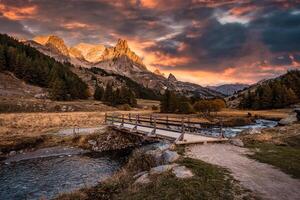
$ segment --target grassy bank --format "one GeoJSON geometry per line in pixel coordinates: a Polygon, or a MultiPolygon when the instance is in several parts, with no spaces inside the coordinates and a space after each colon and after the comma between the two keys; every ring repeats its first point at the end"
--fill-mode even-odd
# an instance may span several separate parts
{"type": "Polygon", "coordinates": [[[113,199],[126,199],[135,200],[146,199],[150,200],[159,199],[229,199],[255,199],[250,192],[243,189],[238,184],[229,174],[226,170],[218,167],[198,160],[187,158],[180,159],[177,163],[185,166],[192,170],[194,174],[193,178],[183,179],[176,178],[171,172],[166,172],[159,175],[151,175],[150,178],[151,182],[147,184],[135,184],[134,181],[133,175],[141,171],[148,170],[153,166],[153,159],[141,154],[138,154],[131,157],[127,165],[118,173],[106,181],[92,188],[87,188],[68,194],[64,194],[58,197],[56,200],[71,200],[76,199],[80,200],[113,199]]]}
{"type": "Polygon", "coordinates": [[[300,178],[300,124],[296,124],[288,126],[272,128],[263,130],[261,134],[250,135],[246,135],[240,136],[246,146],[247,147],[253,150],[254,154],[248,156],[261,162],[270,164],[279,168],[284,172],[291,175],[296,178],[300,178]]]}
{"type": "Polygon", "coordinates": [[[247,146],[253,149],[255,153],[254,154],[249,156],[249,157],[257,160],[261,162],[270,164],[279,168],[284,172],[291,175],[295,178],[296,178],[300,179],[300,147],[285,146],[281,146],[273,144],[259,143],[260,144],[251,145],[247,146]]]}

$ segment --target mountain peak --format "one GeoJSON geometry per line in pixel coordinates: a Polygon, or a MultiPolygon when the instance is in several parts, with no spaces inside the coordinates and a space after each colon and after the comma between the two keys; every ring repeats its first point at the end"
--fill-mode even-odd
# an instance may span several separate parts
{"type": "Polygon", "coordinates": [[[64,55],[65,56],[69,56],[68,48],[67,47],[63,39],[55,35],[47,35],[43,36],[37,36],[34,38],[33,39],[34,41],[42,45],[47,46],[64,55]]]}
{"type": "Polygon", "coordinates": [[[125,50],[129,49],[129,47],[127,41],[123,39],[118,39],[116,46],[116,49],[121,50],[119,49],[125,50]]]}
{"type": "Polygon", "coordinates": [[[157,75],[164,76],[164,74],[159,71],[161,70],[158,69],[156,69],[152,72],[157,75]]]}
{"type": "Polygon", "coordinates": [[[176,78],[171,72],[168,77],[168,81],[175,82],[178,80],[176,78]]]}

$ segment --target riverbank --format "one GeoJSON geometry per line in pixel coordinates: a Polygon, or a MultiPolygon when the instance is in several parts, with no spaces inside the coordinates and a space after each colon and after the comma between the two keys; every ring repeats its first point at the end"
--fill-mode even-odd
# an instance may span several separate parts
{"type": "MultiPolygon", "coordinates": [[[[94,187],[86,188],[67,194],[63,194],[56,198],[56,200],[71,200],[76,199],[80,200],[103,199],[131,199],[129,200],[140,199],[257,199],[252,193],[242,188],[225,169],[197,160],[181,156],[174,161],[168,164],[164,163],[157,163],[157,154],[148,153],[139,151],[132,154],[127,163],[122,169],[112,177],[94,187]],[[178,177],[174,172],[174,166],[181,166],[176,169],[184,169],[183,176],[178,177]],[[156,167],[161,164],[165,164],[158,167],[156,167]]],[[[168,149],[163,151],[169,151],[168,149]]]]}
{"type": "Polygon", "coordinates": [[[247,132],[238,136],[243,142],[246,147],[252,150],[253,154],[248,156],[261,162],[270,164],[277,167],[286,173],[287,173],[296,178],[300,179],[300,123],[286,126],[263,129],[260,134],[248,134],[247,132]]]}

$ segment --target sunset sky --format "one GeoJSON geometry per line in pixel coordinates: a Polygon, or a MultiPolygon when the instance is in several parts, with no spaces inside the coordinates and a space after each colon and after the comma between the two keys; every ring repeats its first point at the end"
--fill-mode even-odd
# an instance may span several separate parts
{"type": "Polygon", "coordinates": [[[284,73],[289,69],[300,69],[300,0],[159,0],[122,0],[118,1],[110,0],[0,0],[0,32],[9,34],[17,37],[30,39],[37,35],[44,35],[51,34],[60,36],[69,45],[85,42],[94,44],[101,43],[113,46],[119,37],[128,40],[129,46],[143,59],[149,70],[159,69],[166,74],[173,73],[178,79],[206,85],[213,85],[227,83],[253,83],[260,80],[277,76],[284,73]]]}

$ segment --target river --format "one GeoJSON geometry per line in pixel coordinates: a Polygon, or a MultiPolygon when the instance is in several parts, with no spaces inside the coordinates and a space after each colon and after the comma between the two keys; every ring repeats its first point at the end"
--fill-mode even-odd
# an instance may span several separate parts
{"type": "MultiPolygon", "coordinates": [[[[80,149],[69,147],[51,147],[37,150],[33,152],[29,152],[25,154],[19,154],[9,158],[0,164],[0,200],[22,200],[20,199],[36,200],[42,198],[50,199],[61,193],[73,191],[80,188],[88,186],[93,186],[111,176],[119,169],[123,166],[124,162],[128,156],[128,152],[120,152],[93,153],[80,149]]],[[[226,137],[234,137],[245,129],[250,129],[254,132],[264,128],[277,126],[277,122],[268,120],[259,119],[252,124],[247,126],[231,127],[224,128],[223,130],[226,137]]],[[[219,134],[219,128],[210,132],[210,135],[219,134]]]]}
{"type": "Polygon", "coordinates": [[[59,147],[52,148],[41,149],[37,152],[33,152],[22,155],[6,160],[5,163],[0,164],[0,200],[19,200],[24,199],[33,200],[43,198],[50,199],[61,193],[68,192],[87,186],[92,186],[105,179],[113,175],[123,164],[128,154],[128,153],[113,152],[107,153],[88,153],[85,151],[79,149],[59,147]]]}

